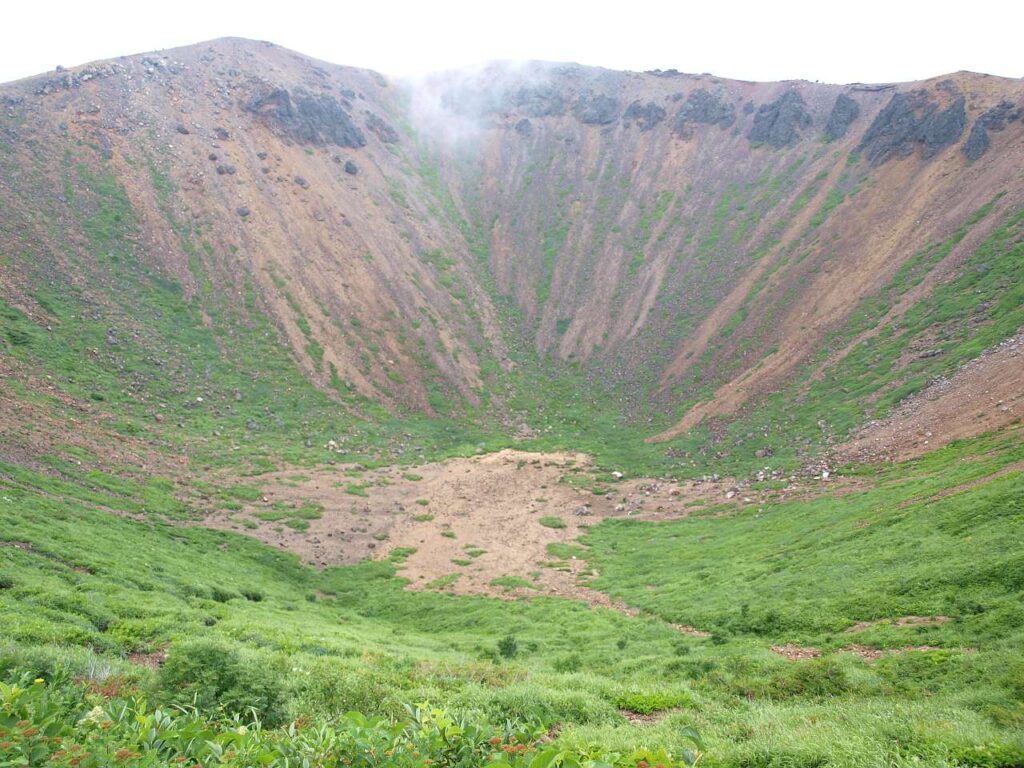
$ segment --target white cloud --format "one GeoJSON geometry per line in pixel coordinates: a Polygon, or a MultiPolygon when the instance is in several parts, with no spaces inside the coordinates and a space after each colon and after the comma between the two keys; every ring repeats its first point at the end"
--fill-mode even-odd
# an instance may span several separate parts
{"type": "Polygon", "coordinates": [[[518,0],[502,2],[455,0],[324,3],[301,0],[271,4],[182,0],[158,6],[121,1],[88,3],[59,1],[47,3],[18,3],[4,9],[6,38],[0,52],[0,82],[97,59],[183,45],[228,35],[265,39],[335,63],[369,67],[395,75],[417,74],[497,59],[543,59],[636,70],[663,68],[754,80],[803,79],[833,82],[914,80],[965,69],[1015,77],[1024,76],[1018,37],[1024,13],[1014,2],[990,8],[977,3],[947,11],[940,2],[803,2],[749,3],[623,2],[612,4],[551,0],[518,0]]]}

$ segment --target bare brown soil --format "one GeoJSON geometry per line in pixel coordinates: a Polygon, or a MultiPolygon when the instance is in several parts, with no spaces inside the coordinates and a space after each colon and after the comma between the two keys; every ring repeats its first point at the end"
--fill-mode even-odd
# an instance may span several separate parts
{"type": "MultiPolygon", "coordinates": [[[[730,481],[677,483],[647,478],[625,478],[607,486],[608,493],[595,493],[588,456],[568,453],[540,454],[506,449],[498,453],[409,467],[392,467],[364,472],[351,466],[329,471],[293,470],[262,477],[263,498],[240,513],[217,511],[208,516],[206,525],[236,530],[300,555],[305,561],[323,567],[404,554],[399,571],[412,589],[441,588],[458,593],[486,594],[501,597],[556,595],[636,613],[622,606],[613,606],[607,595],[585,587],[586,579],[595,575],[581,549],[575,556],[559,557],[547,552],[550,544],[570,544],[590,525],[612,516],[647,520],[678,519],[694,512],[720,514],[763,502],[764,495],[756,492],[738,493],[730,481]],[[280,522],[260,520],[259,513],[296,509],[311,503],[322,506],[321,518],[309,520],[309,530],[297,531],[280,522]],[[550,527],[540,522],[544,518],[558,519],[565,527],[550,527]],[[492,582],[505,577],[516,579],[506,584],[492,582]]],[[[707,636],[700,629],[680,626],[677,631],[696,636],[707,636]]]]}
{"type": "Polygon", "coordinates": [[[771,651],[790,660],[807,660],[821,657],[822,653],[818,648],[800,646],[793,644],[786,644],[784,645],[775,645],[771,647],[771,651]]]}
{"type": "Polygon", "coordinates": [[[904,616],[892,619],[884,619],[873,621],[865,621],[857,623],[845,630],[848,633],[855,633],[860,632],[875,626],[886,625],[890,625],[902,627],[909,626],[936,625],[942,624],[953,620],[952,617],[939,615],[937,616],[904,616]]]}
{"type": "Polygon", "coordinates": [[[850,441],[837,449],[838,457],[848,461],[898,461],[917,457],[957,439],[967,438],[1020,423],[1024,408],[1024,335],[1018,334],[965,365],[953,377],[935,382],[921,393],[903,403],[887,420],[870,423],[850,441]]]}

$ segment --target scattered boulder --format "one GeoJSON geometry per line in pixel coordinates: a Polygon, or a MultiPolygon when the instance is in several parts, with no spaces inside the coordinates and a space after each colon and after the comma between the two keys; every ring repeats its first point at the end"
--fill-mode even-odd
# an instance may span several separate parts
{"type": "Polygon", "coordinates": [[[522,136],[530,136],[533,132],[533,126],[531,122],[528,118],[522,118],[515,124],[514,129],[516,133],[522,136]]]}
{"type": "Polygon", "coordinates": [[[304,189],[308,189],[309,185],[308,181],[303,177],[299,175],[295,175],[293,179],[294,183],[304,189]]]}
{"type": "Polygon", "coordinates": [[[239,216],[244,218],[250,216],[250,209],[245,206],[239,206],[236,210],[236,212],[239,216]]]}
{"type": "Polygon", "coordinates": [[[607,125],[616,121],[619,116],[619,103],[617,99],[604,94],[588,94],[580,96],[574,107],[573,114],[583,123],[589,125],[607,125]]]}
{"type": "Polygon", "coordinates": [[[717,125],[724,130],[735,124],[736,114],[734,105],[724,100],[720,94],[712,93],[705,89],[698,89],[689,94],[685,103],[680,109],[674,120],[672,128],[674,133],[684,138],[692,136],[691,124],[717,125]]]}
{"type": "Polygon", "coordinates": [[[216,171],[218,175],[235,175],[237,171],[236,166],[229,164],[222,164],[217,166],[216,171]]]}
{"type": "Polygon", "coordinates": [[[761,105],[754,116],[753,125],[748,133],[748,139],[753,143],[764,143],[776,148],[781,148],[793,145],[800,139],[800,130],[809,126],[812,121],[804,100],[797,90],[789,90],[773,102],[761,105]]]}
{"type": "Polygon", "coordinates": [[[347,174],[352,175],[356,175],[359,173],[359,169],[356,163],[351,160],[347,160],[344,165],[344,170],[347,174]]]}
{"type": "Polygon", "coordinates": [[[230,138],[230,134],[225,128],[221,127],[215,127],[214,132],[215,135],[218,140],[227,140],[230,138]]]}
{"type": "Polygon", "coordinates": [[[634,122],[641,131],[648,131],[664,120],[666,116],[666,110],[653,102],[642,103],[638,100],[634,100],[627,108],[623,116],[623,123],[625,127],[630,127],[634,122]]]}
{"type": "Polygon", "coordinates": [[[860,107],[854,99],[844,94],[837,95],[837,97],[827,122],[824,134],[826,140],[833,141],[844,137],[852,123],[859,117],[860,107]]]}
{"type": "Polygon", "coordinates": [[[183,124],[179,123],[176,127],[177,132],[182,135],[190,135],[190,130],[183,124]]]}

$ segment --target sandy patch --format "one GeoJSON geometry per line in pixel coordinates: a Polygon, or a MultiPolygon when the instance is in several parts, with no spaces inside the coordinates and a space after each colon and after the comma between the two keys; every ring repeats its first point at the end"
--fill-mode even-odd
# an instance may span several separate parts
{"type": "MultiPolygon", "coordinates": [[[[239,513],[222,511],[207,516],[206,525],[235,530],[300,555],[306,561],[321,567],[356,563],[368,558],[395,558],[411,589],[429,588],[506,597],[553,595],[581,599],[593,605],[614,607],[606,594],[585,587],[586,579],[597,575],[581,550],[551,554],[549,545],[571,544],[590,526],[612,516],[647,520],[680,519],[691,513],[725,514],[746,506],[764,503],[765,496],[753,491],[737,492],[735,484],[725,479],[676,482],[662,479],[628,478],[596,483],[588,456],[574,453],[540,453],[506,450],[496,453],[429,464],[363,471],[351,466],[320,470],[293,470],[264,475],[257,480],[264,492],[262,498],[239,513]],[[320,518],[306,520],[307,530],[294,530],[281,521],[267,521],[259,517],[315,505],[320,509],[320,518]]],[[[697,636],[700,630],[687,627],[678,631],[697,636]]]]}

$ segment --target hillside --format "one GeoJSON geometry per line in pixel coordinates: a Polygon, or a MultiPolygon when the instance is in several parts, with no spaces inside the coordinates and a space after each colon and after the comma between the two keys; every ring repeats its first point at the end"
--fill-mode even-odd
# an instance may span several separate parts
{"type": "Polygon", "coordinates": [[[315,60],[268,43],[225,39],[60,70],[0,86],[0,620],[0,680],[28,685],[0,690],[0,758],[18,721],[35,724],[47,705],[61,739],[84,738],[90,707],[123,712],[93,763],[184,760],[245,765],[287,759],[338,762],[340,747],[273,729],[296,722],[357,751],[375,738],[390,758],[366,765],[479,764],[492,735],[508,763],[691,764],[695,726],[708,765],[1019,765],[1024,758],[1020,530],[1022,466],[1020,329],[1024,326],[1024,81],[965,72],[898,84],[750,83],[668,71],[632,73],[545,62],[498,63],[409,82],[315,60]],[[159,706],[196,704],[153,745],[126,712],[149,716],[133,694],[159,706]],[[410,720],[402,704],[437,704],[463,724],[459,759],[434,714],[410,720]],[[186,749],[168,735],[191,728],[238,753],[186,749]],[[240,739],[229,719],[251,706],[268,729],[240,739]],[[351,708],[384,721],[339,720],[351,708]]]}

